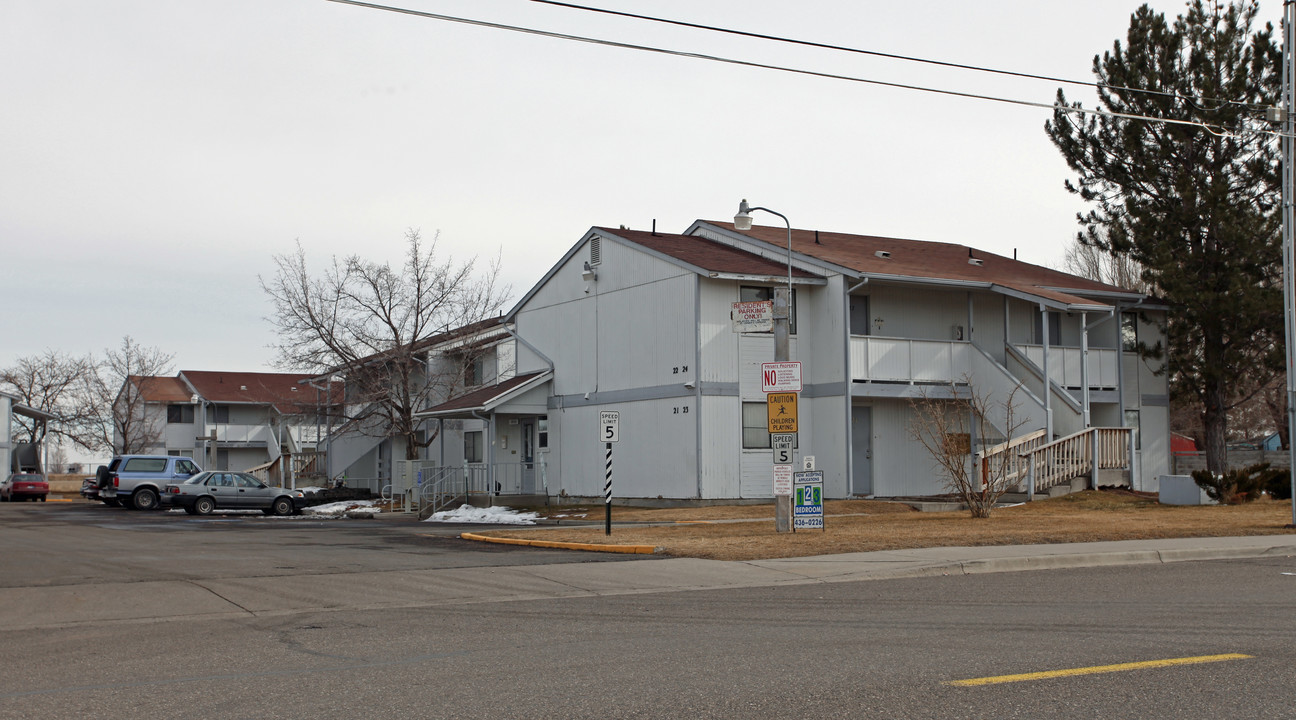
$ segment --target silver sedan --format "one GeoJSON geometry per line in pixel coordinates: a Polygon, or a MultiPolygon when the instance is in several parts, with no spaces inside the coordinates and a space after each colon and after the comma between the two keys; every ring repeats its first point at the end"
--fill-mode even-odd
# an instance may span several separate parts
{"type": "Polygon", "coordinates": [[[267,514],[288,515],[297,513],[305,503],[304,494],[300,491],[266,485],[255,477],[245,473],[218,471],[207,471],[196,474],[182,483],[168,485],[164,496],[166,504],[183,507],[188,514],[207,515],[217,509],[258,509],[267,514]]]}

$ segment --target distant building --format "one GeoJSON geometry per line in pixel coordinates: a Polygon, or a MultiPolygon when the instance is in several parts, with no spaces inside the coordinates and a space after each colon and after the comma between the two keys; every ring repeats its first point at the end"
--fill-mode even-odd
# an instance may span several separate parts
{"type": "Polygon", "coordinates": [[[40,428],[44,423],[56,419],[54,415],[32,408],[21,403],[21,398],[0,391],[0,474],[4,477],[16,472],[44,472],[44,462],[47,450],[44,442],[45,434],[40,428]],[[27,441],[20,442],[14,439],[17,428],[14,415],[25,417],[37,426],[37,442],[27,441]]]}
{"type": "MultiPolygon", "coordinates": [[[[339,384],[314,386],[306,383],[301,374],[186,370],[173,377],[130,378],[126,384],[142,391],[144,423],[149,435],[144,444],[147,452],[192,457],[203,469],[252,471],[276,482],[293,483],[300,476],[323,476],[319,444],[325,436],[330,409],[336,411],[343,393],[339,384]]],[[[120,452],[122,441],[119,428],[115,449],[120,452]]]]}

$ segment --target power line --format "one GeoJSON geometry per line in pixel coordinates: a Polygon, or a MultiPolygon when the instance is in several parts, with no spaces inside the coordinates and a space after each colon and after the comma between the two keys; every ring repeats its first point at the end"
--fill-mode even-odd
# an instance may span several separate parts
{"type": "MultiPolygon", "coordinates": [[[[529,0],[532,2],[647,21],[778,42],[925,64],[1065,84],[1178,98],[1183,96],[1175,92],[1128,87],[999,69],[856,48],[708,25],[581,5],[555,0],[529,0]]],[[[1266,106],[1226,99],[1202,98],[1200,102],[1222,103],[1263,110],[1266,106]]],[[[1194,102],[1190,97],[1183,99],[1194,102]]]]}
{"type": "MultiPolygon", "coordinates": [[[[1113,112],[1065,105],[1053,104],[891,82],[827,72],[802,69],[724,57],[588,37],[492,22],[439,14],[354,0],[327,0],[332,2],[413,16],[591,44],[715,62],[733,65],[885,87],[1058,111],[1070,114],[1103,116],[1201,128],[1218,135],[1233,134],[1229,129],[1195,121],[1113,112]]],[[[1277,131],[1264,129],[1257,132],[1276,135],[1282,135],[1277,131]]]]}

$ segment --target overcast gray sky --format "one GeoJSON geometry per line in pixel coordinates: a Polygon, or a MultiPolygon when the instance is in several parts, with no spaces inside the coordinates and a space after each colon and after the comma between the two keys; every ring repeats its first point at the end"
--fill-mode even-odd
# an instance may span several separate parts
{"type": "MultiPolygon", "coordinates": [[[[270,371],[269,307],[256,276],[272,273],[271,258],[301,243],[314,263],[350,254],[399,263],[406,227],[440,234],[439,251],[459,259],[502,253],[504,276],[518,298],[592,225],[679,231],[694,219],[730,219],[742,197],[785,213],[796,227],[962,243],[1041,264],[1058,266],[1082,205],[1062,188],[1068,171],[1042,130],[1048,111],[550,39],[315,0],[6,0],[0,8],[0,309],[0,367],[49,348],[78,354],[115,346],[124,334],[175,354],[176,369],[270,371]]],[[[1089,81],[1092,58],[1125,35],[1134,0],[909,0],[904,3],[830,0],[586,0],[589,5],[887,52],[1089,81]]],[[[404,0],[406,8],[807,69],[1048,103],[1058,85],[757,41],[515,0],[404,0]]],[[[1268,0],[1261,17],[1277,24],[1282,6],[1268,0]]],[[[1153,7],[1177,15],[1183,2],[1156,2],[1153,7]]],[[[1067,93],[1092,107],[1092,93],[1080,88],[1067,93]]]]}

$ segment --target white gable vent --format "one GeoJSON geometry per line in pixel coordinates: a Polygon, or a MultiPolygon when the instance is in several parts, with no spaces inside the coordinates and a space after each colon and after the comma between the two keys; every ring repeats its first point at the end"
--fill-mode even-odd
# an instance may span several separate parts
{"type": "Polygon", "coordinates": [[[601,262],[601,237],[595,235],[590,242],[590,257],[589,264],[592,266],[598,266],[601,262]]]}
{"type": "Polygon", "coordinates": [[[891,257],[891,253],[889,251],[879,250],[875,251],[875,255],[879,258],[884,259],[888,259],[891,257]]]}

